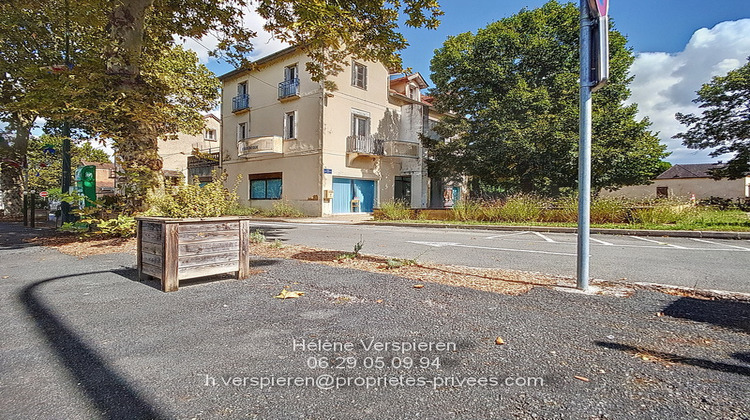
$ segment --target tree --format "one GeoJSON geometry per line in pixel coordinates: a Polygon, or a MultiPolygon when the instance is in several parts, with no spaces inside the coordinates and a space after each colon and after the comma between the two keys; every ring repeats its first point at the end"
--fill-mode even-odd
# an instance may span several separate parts
{"type": "MultiPolygon", "coordinates": [[[[432,91],[437,109],[448,114],[434,129],[446,141],[424,139],[431,156],[427,166],[431,176],[470,175],[474,182],[495,190],[556,195],[569,191],[577,186],[578,98],[579,57],[578,53],[579,11],[573,4],[560,5],[552,0],[539,9],[527,10],[489,25],[475,34],[465,33],[449,38],[431,60],[432,77],[435,87],[432,91]]],[[[636,121],[637,105],[622,105],[630,94],[627,86],[632,79],[626,74],[634,58],[620,32],[610,30],[610,84],[594,95],[592,185],[595,190],[648,182],[658,170],[665,148],[648,129],[650,122],[646,119],[636,121]]]]}
{"type": "MultiPolygon", "coordinates": [[[[60,152],[62,147],[62,138],[54,136],[43,135],[37,138],[32,138],[29,143],[27,159],[28,159],[28,189],[38,191],[56,189],[61,189],[61,181],[62,157],[60,152]]],[[[89,162],[105,163],[111,161],[110,157],[102,150],[94,148],[87,141],[80,144],[71,144],[71,165],[73,169],[83,164],[84,161],[89,162]]]]}
{"type": "Polygon", "coordinates": [[[710,83],[706,84],[697,92],[698,96],[693,102],[698,103],[703,110],[700,116],[678,113],[676,117],[678,121],[688,127],[688,131],[673,136],[683,139],[683,144],[689,148],[698,149],[713,148],[710,156],[715,157],[732,152],[735,156],[722,167],[712,170],[713,175],[719,178],[724,177],[735,179],[745,177],[750,170],[750,56],[747,63],[741,67],[731,71],[724,76],[714,77],[710,83]]]}
{"type": "MultiPolygon", "coordinates": [[[[219,38],[218,48],[213,53],[238,65],[248,65],[247,54],[251,51],[254,32],[243,26],[243,17],[252,6],[268,21],[264,28],[284,41],[303,46],[316,61],[307,68],[318,82],[342,70],[347,56],[381,60],[394,67],[400,62],[395,52],[406,46],[406,41],[397,31],[397,20],[401,11],[407,14],[407,26],[435,27],[441,13],[436,0],[348,0],[335,2],[302,0],[236,0],[231,2],[192,0],[139,0],[102,2],[97,0],[32,0],[26,1],[12,0],[0,8],[2,14],[12,9],[33,10],[23,18],[46,21],[35,25],[47,28],[57,25],[55,30],[39,31],[47,34],[71,33],[75,67],[57,80],[35,85],[49,101],[28,101],[41,107],[40,114],[50,115],[54,121],[71,120],[91,136],[113,139],[119,162],[125,173],[125,193],[134,209],[141,208],[139,198],[158,183],[161,162],[157,154],[157,140],[177,131],[196,132],[202,120],[198,111],[211,107],[218,96],[218,83],[192,54],[176,46],[176,39],[183,37],[199,38],[211,33],[219,38]]],[[[32,48],[32,56],[39,52],[32,48]]]]}

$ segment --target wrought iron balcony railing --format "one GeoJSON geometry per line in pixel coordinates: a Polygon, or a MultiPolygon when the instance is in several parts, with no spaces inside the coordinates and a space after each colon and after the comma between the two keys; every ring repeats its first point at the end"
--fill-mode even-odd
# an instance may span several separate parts
{"type": "Polygon", "coordinates": [[[238,95],[233,98],[232,103],[232,112],[236,112],[250,108],[249,107],[249,94],[241,94],[243,95],[238,95]]]}
{"type": "Polygon", "coordinates": [[[384,140],[376,138],[371,135],[366,136],[347,136],[347,153],[353,153],[367,155],[382,156],[384,153],[384,140]]]}
{"type": "Polygon", "coordinates": [[[293,79],[286,80],[278,84],[278,100],[295,97],[299,97],[299,81],[298,77],[293,79]]]}

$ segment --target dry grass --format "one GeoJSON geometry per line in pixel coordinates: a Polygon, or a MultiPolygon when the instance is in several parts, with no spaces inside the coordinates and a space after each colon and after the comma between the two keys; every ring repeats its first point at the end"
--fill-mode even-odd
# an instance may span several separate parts
{"type": "Polygon", "coordinates": [[[42,246],[53,247],[62,253],[75,256],[81,258],[93,255],[97,255],[113,253],[123,253],[136,254],[136,238],[83,238],[76,235],[69,234],[67,235],[58,235],[46,237],[36,237],[27,241],[42,246]]]}

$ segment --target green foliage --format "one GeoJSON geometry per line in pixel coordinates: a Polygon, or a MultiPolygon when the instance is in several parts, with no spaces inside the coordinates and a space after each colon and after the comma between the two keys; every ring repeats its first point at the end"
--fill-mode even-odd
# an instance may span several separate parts
{"type": "Polygon", "coordinates": [[[56,229],[60,232],[68,233],[81,234],[89,233],[90,229],[90,225],[85,223],[74,222],[66,222],[56,229]]]}
{"type": "Polygon", "coordinates": [[[303,217],[304,213],[297,209],[287,201],[282,200],[275,202],[270,210],[266,210],[261,213],[263,216],[272,217],[303,217]]]}
{"type": "Polygon", "coordinates": [[[249,237],[252,244],[253,243],[263,243],[267,240],[262,230],[256,230],[252,232],[251,232],[249,237]]]}
{"type": "Polygon", "coordinates": [[[537,221],[540,217],[546,205],[546,201],[538,196],[520,194],[508,198],[500,208],[497,215],[500,220],[512,222],[526,222],[537,221]]]}
{"type": "MultiPolygon", "coordinates": [[[[450,142],[425,137],[421,139],[429,151],[428,170],[431,176],[448,177],[458,174],[470,175],[475,183],[507,194],[520,193],[558,197],[575,188],[577,181],[579,63],[578,54],[579,12],[574,4],[551,1],[539,9],[527,10],[489,25],[475,34],[465,33],[450,37],[436,53],[431,62],[432,79],[436,86],[431,92],[439,111],[452,112],[433,129],[441,138],[451,138],[450,142]]],[[[666,149],[648,129],[650,123],[647,119],[636,121],[637,105],[624,105],[630,94],[628,70],[634,59],[623,35],[612,28],[610,32],[610,83],[593,95],[592,181],[594,190],[644,183],[658,172],[666,149]]]]}
{"type": "Polygon", "coordinates": [[[590,209],[590,221],[595,224],[618,223],[623,223],[627,221],[629,207],[628,202],[622,199],[614,198],[601,197],[592,199],[590,209]]]}
{"type": "Polygon", "coordinates": [[[695,211],[693,207],[668,200],[653,202],[647,207],[632,209],[631,216],[634,222],[649,225],[676,224],[687,216],[695,211]]]}
{"type": "Polygon", "coordinates": [[[246,207],[236,204],[226,209],[225,215],[240,216],[255,216],[261,214],[261,210],[257,208],[251,207],[246,207]]]}
{"type": "Polygon", "coordinates": [[[407,220],[412,218],[413,214],[412,210],[405,202],[401,201],[390,201],[388,202],[381,203],[380,208],[381,212],[379,215],[380,218],[384,220],[407,220]]]}
{"type": "Polygon", "coordinates": [[[284,248],[284,245],[282,241],[278,239],[276,239],[268,245],[270,246],[270,247],[278,249],[284,248]]]}
{"type": "Polygon", "coordinates": [[[199,185],[197,177],[192,184],[172,186],[163,186],[161,190],[148,193],[147,202],[151,208],[144,214],[151,216],[158,216],[178,218],[203,217],[216,217],[224,215],[230,208],[235,207],[238,197],[236,192],[237,183],[232,190],[227,189],[224,184],[227,176],[224,172],[218,175],[214,173],[213,180],[203,186],[199,185]]]}
{"type": "Polygon", "coordinates": [[[98,233],[108,236],[126,238],[136,236],[137,222],[133,217],[120,214],[115,218],[107,220],[100,220],[95,223],[96,227],[98,233]]]}
{"type": "Polygon", "coordinates": [[[480,220],[482,216],[482,207],[481,203],[475,201],[469,200],[460,200],[455,203],[452,209],[454,220],[465,221],[476,220],[480,220]]]}
{"type": "Polygon", "coordinates": [[[714,176],[735,179],[744,177],[750,170],[750,113],[748,113],[748,102],[750,98],[750,56],[747,63],[741,67],[731,71],[724,76],[715,76],[710,83],[703,85],[694,101],[700,105],[702,112],[700,116],[678,113],[676,117],[678,121],[688,127],[688,131],[676,134],[673,138],[681,138],[686,147],[696,149],[712,149],[710,156],[717,157],[726,154],[734,154],[733,158],[728,161],[726,166],[713,171],[714,176]]]}
{"type": "Polygon", "coordinates": [[[390,269],[395,269],[408,266],[412,266],[417,264],[416,260],[412,259],[390,258],[386,260],[386,266],[383,268],[390,269]]]}

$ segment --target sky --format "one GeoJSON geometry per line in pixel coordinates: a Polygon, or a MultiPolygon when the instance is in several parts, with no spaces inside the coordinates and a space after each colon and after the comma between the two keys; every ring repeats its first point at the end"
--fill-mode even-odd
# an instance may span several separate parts
{"type": "MultiPolygon", "coordinates": [[[[639,118],[649,117],[653,124],[651,128],[672,153],[666,160],[674,164],[685,163],[704,163],[725,160],[730,157],[710,158],[707,151],[687,149],[671,136],[686,129],[674,119],[675,112],[695,113],[699,110],[692,101],[696,96],[696,91],[713,77],[743,65],[750,54],[750,0],[611,0],[610,5],[610,16],[615,28],[626,36],[636,58],[631,70],[634,80],[631,86],[632,95],[630,101],[639,104],[639,118]]],[[[419,72],[429,80],[430,63],[434,50],[440,48],[447,37],[466,32],[474,32],[490,23],[515,14],[524,8],[532,9],[542,6],[547,0],[440,0],[441,8],[445,13],[437,30],[401,28],[411,46],[402,52],[404,67],[419,72]]],[[[210,39],[188,41],[187,46],[196,51],[207,66],[218,75],[231,70],[231,66],[208,59],[206,48],[214,45],[210,39]]],[[[260,30],[253,58],[261,57],[285,47],[260,30]]],[[[259,16],[248,16],[245,23],[256,31],[264,23],[259,16]]]]}

